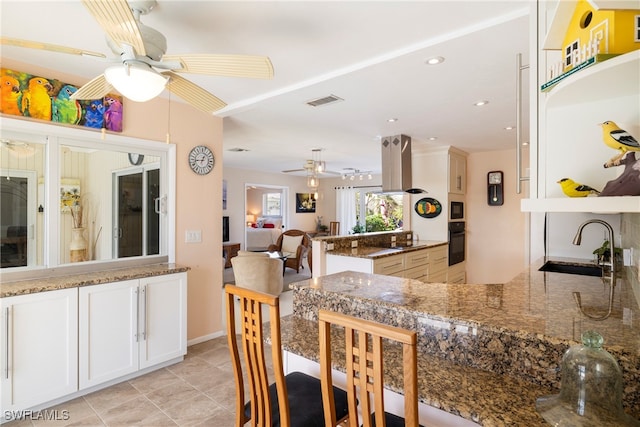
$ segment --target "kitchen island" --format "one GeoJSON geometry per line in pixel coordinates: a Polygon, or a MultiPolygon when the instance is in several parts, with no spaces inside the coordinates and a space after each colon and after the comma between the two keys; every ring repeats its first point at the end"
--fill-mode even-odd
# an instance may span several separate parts
{"type": "MultiPolygon", "coordinates": [[[[584,311],[593,314],[607,311],[609,297],[608,286],[601,278],[538,271],[541,260],[506,284],[457,284],[425,283],[410,279],[355,272],[343,272],[311,279],[294,284],[294,312],[282,322],[283,350],[313,361],[318,361],[317,310],[322,308],[418,331],[419,347],[419,398],[421,402],[486,426],[523,425],[531,426],[547,424],[535,409],[535,398],[557,393],[560,386],[560,360],[569,346],[577,344],[583,331],[595,329],[604,336],[606,349],[617,359],[623,371],[625,412],[640,419],[640,311],[629,279],[621,277],[616,281],[612,312],[605,320],[594,320],[579,311],[573,298],[573,292],[580,292],[584,311]]],[[[386,386],[401,393],[401,387],[392,380],[386,386]]],[[[392,356],[388,369],[394,370],[392,356]]]]}

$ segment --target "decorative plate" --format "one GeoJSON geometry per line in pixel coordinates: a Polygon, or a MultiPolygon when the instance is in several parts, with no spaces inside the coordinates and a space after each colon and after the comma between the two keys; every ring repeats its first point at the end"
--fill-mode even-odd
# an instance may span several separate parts
{"type": "Polygon", "coordinates": [[[431,198],[422,198],[416,203],[414,208],[417,214],[424,218],[433,218],[438,216],[442,211],[442,206],[440,202],[435,199],[431,198]]]}

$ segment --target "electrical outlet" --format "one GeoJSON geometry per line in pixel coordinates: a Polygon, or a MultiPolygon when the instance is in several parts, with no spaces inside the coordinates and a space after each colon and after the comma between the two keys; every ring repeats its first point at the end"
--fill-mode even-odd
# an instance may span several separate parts
{"type": "Polygon", "coordinates": [[[351,247],[353,248],[357,248],[358,246],[358,242],[357,240],[353,240],[352,242],[351,240],[351,247]]]}
{"type": "Polygon", "coordinates": [[[391,242],[394,243],[396,242],[396,236],[391,236],[391,242]]]}
{"type": "Polygon", "coordinates": [[[202,240],[201,234],[202,234],[201,230],[186,230],[185,233],[185,243],[200,243],[202,240]]]}
{"type": "Polygon", "coordinates": [[[407,233],[406,238],[407,241],[411,241],[412,239],[412,235],[411,233],[407,233]]]}
{"type": "Polygon", "coordinates": [[[326,250],[329,251],[334,250],[334,243],[327,243],[327,245],[326,250]]]}

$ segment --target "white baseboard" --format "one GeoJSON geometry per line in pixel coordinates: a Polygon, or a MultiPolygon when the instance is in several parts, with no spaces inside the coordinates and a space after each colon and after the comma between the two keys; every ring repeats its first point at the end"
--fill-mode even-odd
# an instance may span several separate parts
{"type": "Polygon", "coordinates": [[[212,339],[217,338],[226,334],[224,331],[217,331],[217,332],[192,339],[187,341],[187,346],[189,346],[201,343],[212,339]]]}

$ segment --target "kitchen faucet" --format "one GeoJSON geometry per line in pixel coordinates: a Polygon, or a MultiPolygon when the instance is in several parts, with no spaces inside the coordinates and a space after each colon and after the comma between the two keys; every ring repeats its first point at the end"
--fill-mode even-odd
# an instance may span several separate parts
{"type": "Polygon", "coordinates": [[[615,263],[615,257],[614,232],[612,226],[605,221],[598,219],[592,219],[586,221],[580,225],[572,243],[575,245],[581,245],[582,232],[586,225],[593,223],[598,223],[604,226],[607,231],[610,250],[610,263],[603,263],[603,265],[610,265],[610,287],[608,312],[602,316],[597,316],[591,315],[585,312],[584,311],[581,304],[581,297],[579,292],[573,292],[574,299],[581,313],[590,318],[596,320],[603,320],[609,317],[612,311],[615,282],[616,278],[615,263]]]}

